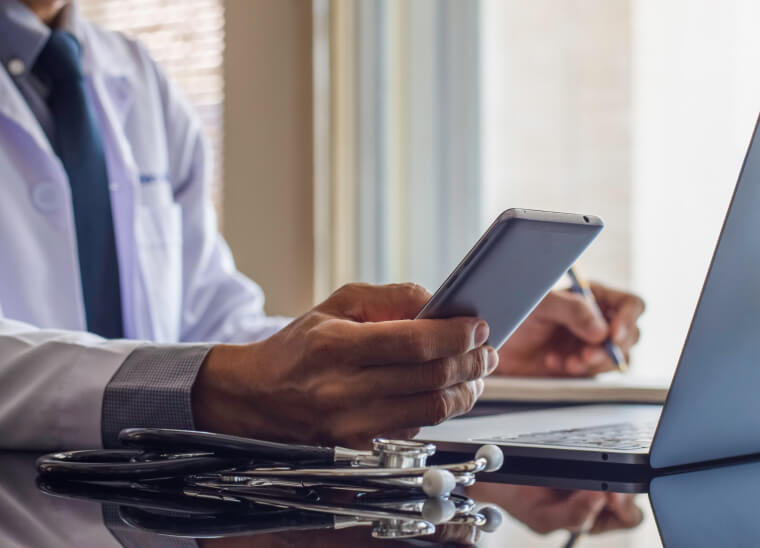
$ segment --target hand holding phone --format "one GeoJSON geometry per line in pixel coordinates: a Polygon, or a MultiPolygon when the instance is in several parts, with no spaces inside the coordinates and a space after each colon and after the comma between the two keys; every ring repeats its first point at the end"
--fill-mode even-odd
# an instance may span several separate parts
{"type": "Polygon", "coordinates": [[[500,215],[421,310],[417,318],[445,318],[459,316],[476,316],[486,321],[490,327],[489,344],[496,348],[500,347],[574,263],[601,231],[604,225],[601,219],[595,216],[521,209],[508,209],[500,215]]]}

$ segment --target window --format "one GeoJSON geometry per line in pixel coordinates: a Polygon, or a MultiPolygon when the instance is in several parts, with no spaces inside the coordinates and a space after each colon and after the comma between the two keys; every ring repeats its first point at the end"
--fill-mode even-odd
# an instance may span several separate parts
{"type": "Polygon", "coordinates": [[[501,210],[511,207],[587,212],[604,217],[607,228],[580,261],[580,269],[589,277],[638,292],[648,303],[634,360],[637,370],[649,374],[673,372],[760,106],[760,37],[752,23],[760,18],[760,4],[752,0],[715,3],[708,0],[483,0],[468,2],[419,0],[414,2],[333,2],[333,114],[332,123],[334,198],[334,264],[346,266],[332,283],[356,279],[380,282],[409,279],[434,289],[461,255],[501,210]]]}
{"type": "Polygon", "coordinates": [[[483,224],[499,210],[511,206],[587,211],[604,217],[607,227],[580,265],[592,277],[637,290],[649,303],[642,321],[642,340],[634,357],[637,370],[652,373],[674,369],[760,106],[760,76],[754,68],[760,61],[760,37],[751,24],[760,17],[760,5],[750,0],[734,0],[718,4],[705,0],[568,0],[482,0],[481,18],[483,143],[483,224]]]}
{"type": "Polygon", "coordinates": [[[377,283],[413,281],[434,291],[478,237],[480,198],[478,155],[479,131],[478,70],[478,2],[462,2],[458,0],[431,0],[399,1],[349,0],[331,2],[331,121],[331,171],[330,214],[321,217],[329,227],[317,227],[319,235],[329,234],[330,246],[320,246],[330,258],[321,268],[327,271],[316,291],[321,298],[343,283],[355,280],[377,283]]]}
{"type": "Polygon", "coordinates": [[[223,80],[222,67],[224,47],[224,13],[221,0],[184,0],[180,2],[169,0],[78,0],[83,14],[89,19],[105,28],[122,32],[141,41],[193,104],[201,119],[212,151],[215,169],[213,176],[214,199],[219,207],[221,197],[221,182],[222,178],[221,149],[223,133],[223,80]]]}

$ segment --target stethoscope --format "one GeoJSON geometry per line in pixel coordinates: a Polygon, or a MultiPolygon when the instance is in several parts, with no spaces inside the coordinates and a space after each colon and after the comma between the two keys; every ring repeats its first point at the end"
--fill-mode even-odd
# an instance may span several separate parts
{"type": "Polygon", "coordinates": [[[239,493],[264,487],[302,487],[327,486],[366,491],[372,488],[394,488],[421,489],[429,497],[447,496],[457,485],[468,486],[475,482],[475,473],[499,470],[503,463],[503,453],[495,445],[483,445],[473,459],[465,462],[428,467],[426,460],[436,452],[434,444],[376,438],[370,451],[361,451],[339,447],[325,447],[279,443],[206,432],[169,429],[135,428],[121,431],[119,439],[126,449],[106,450],[83,450],[52,453],[39,458],[36,465],[42,475],[79,480],[145,480],[182,476],[188,476],[194,485],[239,493]]]}
{"type": "Polygon", "coordinates": [[[336,499],[320,496],[294,498],[291,494],[253,490],[232,493],[201,483],[183,490],[186,495],[203,499],[272,506],[327,516],[331,519],[333,529],[357,526],[371,526],[373,538],[408,538],[433,534],[437,525],[446,524],[466,526],[489,532],[495,530],[502,522],[501,514],[493,507],[487,506],[476,509],[474,501],[463,495],[453,494],[442,497],[411,496],[405,493],[362,492],[347,500],[336,499]]]}
{"type": "Polygon", "coordinates": [[[183,537],[208,538],[312,529],[340,529],[359,526],[370,526],[372,536],[378,538],[409,538],[433,534],[437,525],[446,524],[458,525],[489,532],[497,529],[503,519],[500,511],[490,506],[479,507],[468,497],[457,494],[433,498],[405,491],[391,490],[354,493],[328,488],[313,489],[278,487],[247,490],[243,493],[215,488],[192,480],[178,483],[172,479],[135,482],[74,481],[57,477],[40,476],[38,487],[48,494],[118,505],[118,514],[126,524],[153,533],[183,537]]]}

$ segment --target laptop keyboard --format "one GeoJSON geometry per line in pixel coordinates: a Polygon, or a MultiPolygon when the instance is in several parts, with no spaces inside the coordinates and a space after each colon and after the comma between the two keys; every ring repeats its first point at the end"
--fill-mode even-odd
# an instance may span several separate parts
{"type": "Polygon", "coordinates": [[[501,435],[475,441],[496,443],[509,442],[524,444],[561,446],[570,447],[584,447],[594,449],[628,450],[629,451],[649,449],[656,426],[656,422],[648,423],[625,423],[583,428],[568,429],[515,435],[501,435]]]}

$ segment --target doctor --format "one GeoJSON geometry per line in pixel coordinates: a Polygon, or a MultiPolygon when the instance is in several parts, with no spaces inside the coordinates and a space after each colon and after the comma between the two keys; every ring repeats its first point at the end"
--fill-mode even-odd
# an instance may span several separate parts
{"type": "MultiPolygon", "coordinates": [[[[429,296],[425,290],[413,285],[348,285],[296,321],[264,315],[262,290],[236,270],[230,252],[219,233],[209,194],[208,155],[195,114],[140,45],[120,35],[102,30],[83,19],[71,0],[0,0],[0,223],[0,448],[47,448],[113,445],[119,429],[130,426],[193,427],[269,438],[310,442],[356,444],[379,432],[408,435],[418,428],[468,411],[484,387],[482,378],[496,369],[500,356],[487,345],[488,325],[475,318],[409,322],[429,296]]],[[[637,297],[596,286],[595,290],[609,321],[594,315],[582,299],[565,292],[552,293],[501,352],[503,373],[589,375],[612,367],[597,345],[609,332],[627,350],[639,336],[635,323],[644,306],[637,297]]]]}

